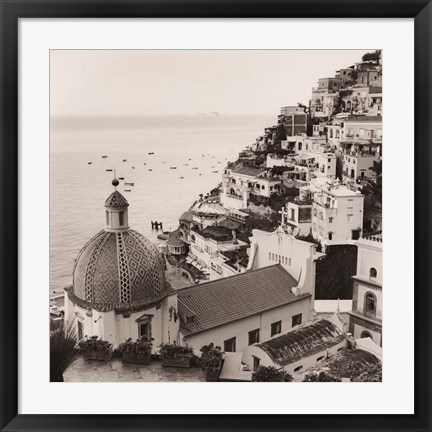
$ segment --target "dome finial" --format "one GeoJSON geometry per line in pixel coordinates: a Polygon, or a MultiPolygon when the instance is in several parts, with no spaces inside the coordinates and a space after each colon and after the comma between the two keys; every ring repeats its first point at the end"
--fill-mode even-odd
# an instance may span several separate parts
{"type": "Polygon", "coordinates": [[[114,179],[112,180],[112,184],[115,188],[119,185],[119,181],[116,177],[116,169],[114,169],[114,179]]]}

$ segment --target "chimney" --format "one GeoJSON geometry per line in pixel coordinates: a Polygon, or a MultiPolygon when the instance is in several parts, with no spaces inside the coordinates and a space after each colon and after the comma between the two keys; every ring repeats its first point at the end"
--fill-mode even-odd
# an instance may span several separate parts
{"type": "Polygon", "coordinates": [[[301,290],[300,287],[296,286],[297,287],[293,287],[291,290],[294,295],[297,296],[301,294],[301,290]]]}
{"type": "Polygon", "coordinates": [[[347,347],[350,351],[351,350],[356,348],[356,343],[354,338],[351,333],[346,333],[347,339],[347,347]]]}
{"type": "Polygon", "coordinates": [[[232,231],[233,243],[236,244],[238,243],[236,235],[236,231],[234,228],[232,231]]]}

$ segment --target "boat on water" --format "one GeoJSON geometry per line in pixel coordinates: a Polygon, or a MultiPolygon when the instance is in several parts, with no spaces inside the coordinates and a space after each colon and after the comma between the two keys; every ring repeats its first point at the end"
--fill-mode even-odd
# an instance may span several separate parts
{"type": "Polygon", "coordinates": [[[185,166],[189,166],[189,164],[185,163],[186,164],[182,164],[185,166]]]}
{"type": "Polygon", "coordinates": [[[111,172],[114,170],[112,169],[106,169],[107,172],[111,172]]]}
{"type": "Polygon", "coordinates": [[[152,171],[152,169],[148,169],[148,171],[152,171]]]}
{"type": "Polygon", "coordinates": [[[127,160],[128,159],[123,159],[123,162],[126,162],[127,160]]]}
{"type": "Polygon", "coordinates": [[[177,169],[177,167],[170,167],[170,169],[177,169]]]}
{"type": "Polygon", "coordinates": [[[118,177],[119,180],[124,180],[124,177],[118,177]]]}
{"type": "Polygon", "coordinates": [[[109,156],[105,155],[100,156],[103,158],[107,158],[109,156]]]}
{"type": "Polygon", "coordinates": [[[135,166],[130,167],[133,169],[135,169],[135,166]]]}
{"type": "Polygon", "coordinates": [[[91,165],[92,163],[93,162],[88,162],[88,165],[91,165]]]}
{"type": "Polygon", "coordinates": [[[184,179],[184,177],[182,176],[180,176],[179,179],[184,179]]]}
{"type": "Polygon", "coordinates": [[[134,183],[132,182],[125,182],[125,184],[124,182],[125,186],[134,186],[134,183]]]}
{"type": "Polygon", "coordinates": [[[124,192],[131,192],[131,189],[124,189],[124,192]]]}
{"type": "Polygon", "coordinates": [[[191,159],[192,158],[187,159],[190,161],[191,159]]]}
{"type": "Polygon", "coordinates": [[[147,154],[151,155],[154,155],[154,152],[150,152],[147,154]]]}
{"type": "Polygon", "coordinates": [[[192,167],[192,169],[194,169],[195,170],[199,168],[197,167],[192,167]]]}
{"type": "Polygon", "coordinates": [[[212,173],[218,173],[218,171],[212,171],[212,173]]]}

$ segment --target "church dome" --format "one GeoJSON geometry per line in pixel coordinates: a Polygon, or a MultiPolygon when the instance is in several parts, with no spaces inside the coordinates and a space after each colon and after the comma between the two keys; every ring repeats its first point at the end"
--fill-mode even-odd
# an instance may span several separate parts
{"type": "Polygon", "coordinates": [[[109,232],[103,231],[98,234],[86,244],[79,254],[76,263],[73,276],[74,295],[90,303],[97,303],[110,304],[114,307],[150,303],[160,297],[164,289],[164,265],[161,255],[155,246],[143,236],[134,230],[130,230],[126,232],[109,232]]]}
{"type": "Polygon", "coordinates": [[[124,311],[129,309],[151,304],[160,300],[166,295],[166,290],[164,268],[164,262],[157,248],[141,234],[129,228],[127,210],[128,202],[116,189],[105,202],[106,218],[106,227],[89,241],[81,250],[76,260],[73,275],[73,287],[68,290],[73,301],[81,306],[102,311],[117,309],[124,311]]]}

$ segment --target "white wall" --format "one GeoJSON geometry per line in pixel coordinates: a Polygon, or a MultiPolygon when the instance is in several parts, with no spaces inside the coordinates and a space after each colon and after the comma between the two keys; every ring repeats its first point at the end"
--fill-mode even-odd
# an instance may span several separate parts
{"type": "Polygon", "coordinates": [[[249,332],[260,328],[260,340],[266,340],[271,338],[271,325],[273,322],[282,321],[282,333],[289,331],[292,327],[292,316],[302,313],[302,322],[307,322],[310,318],[310,296],[280,307],[236,321],[226,325],[220,326],[194,335],[186,336],[181,343],[191,345],[197,353],[201,347],[212,342],[217,346],[224,348],[224,341],[236,336],[236,352],[243,352],[248,346],[249,332]]]}
{"type": "Polygon", "coordinates": [[[259,230],[252,230],[251,245],[251,252],[255,252],[250,256],[248,269],[258,269],[279,263],[283,267],[297,280],[301,277],[300,284],[302,292],[308,292],[312,294],[313,300],[315,295],[315,274],[316,266],[313,255],[316,247],[314,244],[302,241],[297,239],[293,236],[286,233],[280,228],[275,231],[270,233],[259,230]]]}

